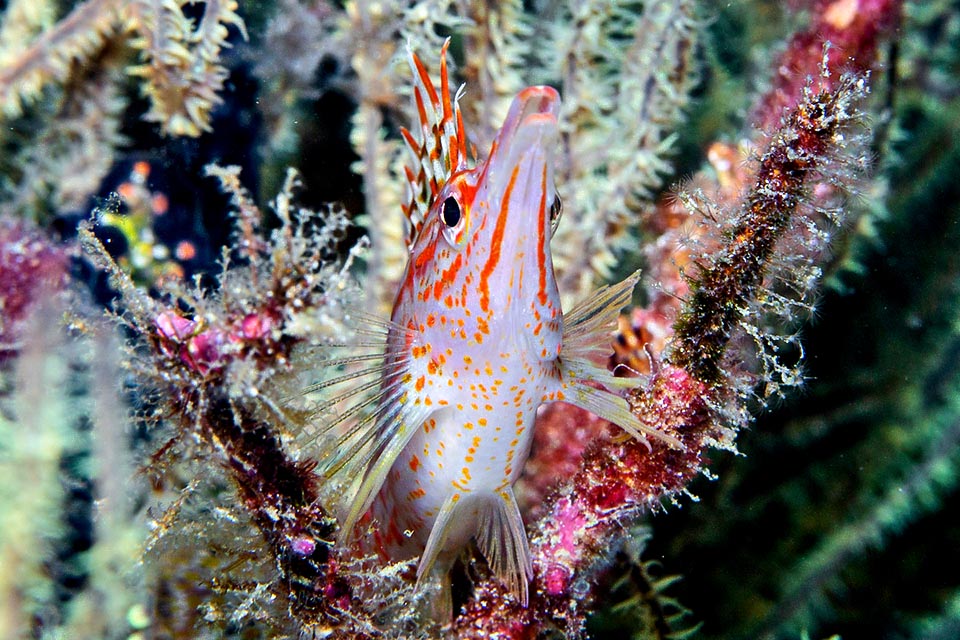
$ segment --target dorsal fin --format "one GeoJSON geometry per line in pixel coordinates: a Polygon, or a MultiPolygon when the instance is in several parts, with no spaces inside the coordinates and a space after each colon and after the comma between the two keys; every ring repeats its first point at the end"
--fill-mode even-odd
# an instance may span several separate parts
{"type": "Polygon", "coordinates": [[[408,247],[416,239],[426,215],[440,191],[452,175],[466,166],[467,146],[462,117],[459,105],[460,91],[451,99],[446,55],[450,42],[449,37],[442,46],[440,57],[440,89],[438,93],[424,65],[415,52],[410,51],[410,63],[413,74],[413,100],[420,126],[419,136],[402,127],[401,132],[412,155],[411,160],[405,169],[409,189],[407,202],[402,206],[409,223],[408,247]]]}

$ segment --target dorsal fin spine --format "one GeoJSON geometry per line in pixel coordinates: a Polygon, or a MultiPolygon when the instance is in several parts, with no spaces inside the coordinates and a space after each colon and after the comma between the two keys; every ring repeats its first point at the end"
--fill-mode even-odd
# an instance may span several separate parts
{"type": "Polygon", "coordinates": [[[410,189],[409,197],[404,209],[409,225],[409,244],[414,241],[433,202],[452,174],[464,168],[467,160],[467,148],[462,115],[458,105],[462,87],[452,97],[449,84],[449,69],[447,58],[450,42],[448,38],[441,49],[440,64],[440,84],[439,89],[432,81],[426,67],[415,52],[410,51],[410,63],[413,74],[413,99],[420,126],[420,136],[415,135],[412,131],[401,128],[401,134],[413,157],[407,167],[406,175],[410,189]]]}

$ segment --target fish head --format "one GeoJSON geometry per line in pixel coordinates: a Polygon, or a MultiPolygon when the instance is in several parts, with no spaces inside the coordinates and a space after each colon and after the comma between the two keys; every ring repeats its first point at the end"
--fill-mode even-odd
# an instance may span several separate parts
{"type": "Polygon", "coordinates": [[[544,86],[528,87],[516,96],[486,158],[473,167],[462,167],[452,172],[431,202],[412,245],[409,263],[395,306],[394,321],[407,323],[436,339],[433,347],[458,342],[454,347],[477,346],[490,334],[529,335],[537,359],[556,359],[561,345],[562,315],[549,244],[560,209],[554,181],[555,156],[558,143],[560,98],[554,89],[544,86]]]}

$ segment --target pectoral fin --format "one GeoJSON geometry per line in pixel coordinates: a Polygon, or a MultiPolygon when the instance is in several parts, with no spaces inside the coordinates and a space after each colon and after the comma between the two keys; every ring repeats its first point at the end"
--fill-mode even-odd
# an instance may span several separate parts
{"type": "Polygon", "coordinates": [[[645,442],[647,436],[657,438],[678,449],[684,448],[680,441],[641,422],[631,411],[625,399],[613,392],[597,388],[590,383],[598,383],[608,388],[636,388],[639,379],[617,377],[594,363],[595,359],[608,357],[611,348],[612,332],[619,311],[629,303],[639,277],[638,271],[620,283],[598,289],[594,294],[574,307],[566,317],[560,363],[562,378],[566,387],[565,400],[617,425],[636,438],[645,442]]]}
{"type": "MultiPolygon", "coordinates": [[[[590,386],[576,379],[576,375],[583,373],[572,374],[568,368],[564,372],[565,378],[573,378],[568,387],[568,391],[565,400],[570,403],[586,410],[618,426],[635,438],[646,443],[648,437],[658,438],[676,449],[684,449],[683,444],[677,439],[641,422],[631,411],[627,402],[623,397],[608,391],[590,386]]],[[[596,375],[588,379],[598,380],[596,375]]]]}
{"type": "Polygon", "coordinates": [[[370,442],[368,452],[349,452],[345,455],[358,458],[356,466],[364,470],[363,480],[352,499],[350,509],[342,523],[338,538],[339,544],[346,544],[352,535],[355,525],[367,511],[383,485],[391,468],[427,415],[427,411],[419,407],[415,407],[403,401],[402,397],[398,397],[388,403],[384,413],[370,429],[370,434],[360,433],[358,438],[361,443],[370,442]]]}

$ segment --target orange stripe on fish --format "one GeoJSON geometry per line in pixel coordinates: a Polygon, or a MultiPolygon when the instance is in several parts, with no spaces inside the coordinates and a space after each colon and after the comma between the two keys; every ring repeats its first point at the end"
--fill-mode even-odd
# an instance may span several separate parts
{"type": "Polygon", "coordinates": [[[542,174],[541,193],[537,222],[537,263],[539,275],[538,299],[541,305],[546,305],[548,301],[547,281],[547,254],[548,240],[546,237],[546,217],[545,213],[546,209],[547,191],[547,172],[545,166],[542,174]]]}
{"type": "Polygon", "coordinates": [[[489,279],[500,260],[503,237],[509,215],[509,199],[514,187],[519,171],[519,166],[513,169],[502,201],[499,215],[496,220],[494,232],[489,245],[489,256],[480,274],[480,308],[486,312],[490,312],[490,298],[489,279]]]}

